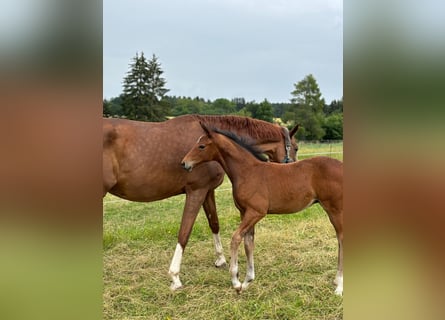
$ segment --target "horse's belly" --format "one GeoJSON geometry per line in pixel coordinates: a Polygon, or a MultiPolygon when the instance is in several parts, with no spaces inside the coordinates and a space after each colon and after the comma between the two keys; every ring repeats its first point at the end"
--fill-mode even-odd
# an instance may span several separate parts
{"type": "Polygon", "coordinates": [[[129,180],[119,181],[109,192],[112,194],[127,200],[134,201],[150,202],[160,200],[183,193],[184,193],[184,187],[185,183],[181,179],[160,181],[151,179],[147,181],[139,181],[135,180],[129,180]]]}
{"type": "Polygon", "coordinates": [[[114,188],[108,192],[123,199],[131,201],[146,202],[150,202],[165,199],[185,192],[182,190],[169,190],[169,192],[161,192],[158,190],[150,190],[150,189],[142,191],[138,190],[129,192],[125,190],[121,190],[117,188],[114,188]]]}
{"type": "Polygon", "coordinates": [[[284,199],[286,200],[281,199],[278,201],[271,201],[270,204],[269,213],[273,214],[288,213],[295,213],[303,210],[310,206],[314,203],[315,199],[311,196],[307,195],[308,196],[297,196],[291,199],[284,199]]]}

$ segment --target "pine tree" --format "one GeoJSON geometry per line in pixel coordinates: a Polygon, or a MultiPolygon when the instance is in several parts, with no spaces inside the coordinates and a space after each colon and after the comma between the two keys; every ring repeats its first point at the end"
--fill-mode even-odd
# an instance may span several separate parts
{"type": "Polygon", "coordinates": [[[325,103],[324,99],[321,97],[321,93],[315,78],[311,73],[302,80],[296,84],[294,84],[295,90],[290,93],[294,96],[291,100],[292,103],[290,115],[292,115],[294,123],[300,123],[303,130],[299,130],[298,135],[300,139],[313,140],[319,140],[324,136],[323,121],[324,117],[323,110],[325,103]]]}
{"type": "Polygon", "coordinates": [[[168,102],[163,100],[164,96],[169,90],[165,88],[166,81],[162,76],[163,72],[155,54],[148,62],[142,51],[139,57],[138,52],[130,64],[130,68],[123,82],[123,107],[125,115],[130,119],[148,121],[164,121],[169,111],[168,102]]]}

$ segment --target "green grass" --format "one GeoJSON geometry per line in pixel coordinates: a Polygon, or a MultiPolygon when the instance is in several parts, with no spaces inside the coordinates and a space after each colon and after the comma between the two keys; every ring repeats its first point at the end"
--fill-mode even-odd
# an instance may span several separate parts
{"type": "MultiPolygon", "coordinates": [[[[103,235],[104,257],[104,319],[343,319],[342,298],[335,295],[333,282],[336,272],[337,244],[333,228],[321,206],[315,205],[297,214],[289,215],[269,215],[256,225],[255,248],[256,279],[246,291],[239,295],[232,289],[228,268],[218,269],[212,265],[215,260],[212,237],[203,212],[199,214],[185,252],[180,275],[185,288],[175,292],[169,291],[170,279],[167,272],[175,249],[184,201],[183,195],[151,203],[134,203],[108,195],[104,198],[104,230],[103,235]]],[[[239,214],[233,203],[229,182],[227,178],[215,193],[221,228],[221,234],[225,255],[228,260],[230,239],[239,222],[239,214]]],[[[242,281],[245,274],[245,258],[242,244],[240,250],[240,275],[242,281]]],[[[307,152],[304,147],[300,144],[300,152],[307,152]]]]}

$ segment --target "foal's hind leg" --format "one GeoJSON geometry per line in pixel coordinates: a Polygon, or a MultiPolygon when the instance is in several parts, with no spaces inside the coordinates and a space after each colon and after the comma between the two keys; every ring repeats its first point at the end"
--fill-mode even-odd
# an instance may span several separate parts
{"type": "Polygon", "coordinates": [[[219,222],[216,209],[214,189],[213,189],[208,192],[203,204],[203,206],[209,225],[210,229],[212,230],[215,248],[215,252],[217,258],[214,264],[217,268],[226,266],[227,263],[224,255],[219,232],[219,222]]]}
{"type": "Polygon", "coordinates": [[[337,286],[334,292],[338,295],[343,295],[343,209],[331,203],[327,202],[328,203],[320,203],[325,210],[328,214],[330,220],[335,229],[338,242],[338,265],[336,277],[334,282],[337,286]]]}

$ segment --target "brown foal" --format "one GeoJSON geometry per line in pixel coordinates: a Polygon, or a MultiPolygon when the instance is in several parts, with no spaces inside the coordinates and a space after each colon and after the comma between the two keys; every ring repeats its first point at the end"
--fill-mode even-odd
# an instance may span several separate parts
{"type": "Polygon", "coordinates": [[[302,210],[318,202],[327,213],[331,222],[335,229],[338,241],[338,267],[335,281],[336,285],[335,294],[342,295],[343,289],[343,165],[341,161],[326,157],[316,157],[284,165],[280,164],[260,161],[261,157],[261,151],[248,144],[233,133],[216,129],[210,129],[202,124],[205,134],[201,136],[193,147],[182,160],[183,167],[190,172],[198,164],[214,160],[219,162],[230,179],[232,183],[234,201],[241,214],[241,223],[232,236],[230,268],[233,287],[239,292],[246,289],[254,279],[254,261],[253,257],[255,224],[267,214],[294,213],[302,210]],[[240,243],[244,238],[247,260],[247,273],[243,284],[238,278],[238,251],[240,243]]]}

